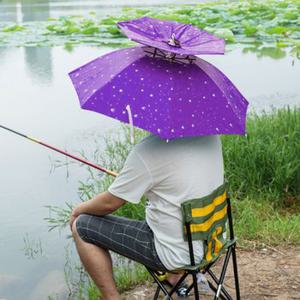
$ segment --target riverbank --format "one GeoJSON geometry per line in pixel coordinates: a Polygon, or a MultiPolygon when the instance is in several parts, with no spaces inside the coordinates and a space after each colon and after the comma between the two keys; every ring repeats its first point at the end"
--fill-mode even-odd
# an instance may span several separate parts
{"type": "MultiPolygon", "coordinates": [[[[238,249],[237,253],[239,269],[239,275],[241,294],[242,299],[251,300],[293,300],[300,299],[299,290],[300,292],[300,247],[279,247],[261,246],[260,248],[253,250],[238,249]]],[[[152,300],[155,292],[155,286],[150,281],[122,294],[122,300],[152,300]]],[[[234,284],[232,270],[232,265],[228,266],[228,274],[225,281],[225,287],[234,294],[234,284]]],[[[212,300],[212,296],[201,295],[201,300],[212,300]]],[[[217,264],[214,270],[219,271],[219,264],[217,264]]],[[[192,294],[186,300],[194,299],[192,294]]],[[[181,299],[175,297],[173,299],[181,299]]]]}

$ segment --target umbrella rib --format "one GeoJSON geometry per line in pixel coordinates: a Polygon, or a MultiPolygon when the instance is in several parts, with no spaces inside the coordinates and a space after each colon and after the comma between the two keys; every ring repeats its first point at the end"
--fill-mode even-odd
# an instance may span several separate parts
{"type": "Polygon", "coordinates": [[[177,38],[177,39],[181,39],[180,38],[183,34],[184,33],[186,28],[189,27],[189,24],[180,24],[182,25],[178,27],[178,33],[179,31],[177,38]]]}
{"type": "MultiPolygon", "coordinates": [[[[214,40],[207,40],[203,42],[198,43],[198,45],[203,45],[208,43],[217,42],[215,41],[220,41],[223,39],[216,39],[214,40]]],[[[202,35],[200,34],[198,34],[198,35],[191,38],[182,42],[183,45],[191,41],[192,41],[202,35]]]]}
{"type": "Polygon", "coordinates": [[[153,29],[158,36],[161,37],[161,33],[157,30],[156,26],[153,25],[153,29]]]}

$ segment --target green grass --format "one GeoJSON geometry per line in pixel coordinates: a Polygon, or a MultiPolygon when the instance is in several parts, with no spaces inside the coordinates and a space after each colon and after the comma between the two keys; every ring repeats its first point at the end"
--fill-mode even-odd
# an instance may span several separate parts
{"type": "MultiPolygon", "coordinates": [[[[128,290],[132,289],[132,287],[150,280],[151,279],[149,274],[145,267],[141,265],[136,263],[128,267],[120,268],[119,270],[115,271],[115,280],[116,280],[119,293],[122,293],[128,290]]],[[[97,300],[101,298],[101,294],[97,288],[94,283],[91,282],[88,288],[88,299],[91,300],[97,300]]]]}
{"type": "Polygon", "coordinates": [[[247,131],[248,133],[246,137],[236,136],[223,136],[223,144],[226,176],[230,184],[232,191],[240,198],[249,197],[253,199],[260,198],[265,198],[272,199],[278,206],[282,207],[286,205],[291,201],[299,201],[300,189],[300,108],[288,109],[275,110],[269,114],[255,115],[249,116],[247,124],[247,131]]]}
{"type": "MultiPolygon", "coordinates": [[[[65,261],[65,280],[68,288],[69,294],[68,299],[80,300],[84,299],[95,300],[101,298],[101,293],[95,285],[89,276],[84,270],[83,267],[74,256],[70,256],[69,249],[67,249],[65,261]]],[[[131,289],[132,287],[150,280],[150,276],[148,272],[145,267],[133,261],[129,261],[123,257],[114,255],[113,259],[117,257],[118,258],[114,263],[114,277],[117,284],[118,291],[121,293],[131,289]]],[[[49,298],[49,300],[54,298],[49,298]]]]}
{"type": "Polygon", "coordinates": [[[300,245],[300,213],[295,211],[291,211],[283,209],[279,209],[275,208],[271,200],[266,199],[252,198],[247,198],[242,200],[238,199],[233,199],[234,228],[236,235],[238,238],[238,246],[249,248],[258,247],[262,245],[279,246],[296,245],[300,245]]]}

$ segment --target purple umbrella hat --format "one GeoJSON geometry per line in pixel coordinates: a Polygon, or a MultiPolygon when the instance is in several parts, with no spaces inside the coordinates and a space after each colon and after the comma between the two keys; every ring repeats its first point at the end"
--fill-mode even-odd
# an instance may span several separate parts
{"type": "Polygon", "coordinates": [[[130,39],[144,45],[151,46],[171,53],[185,55],[210,54],[224,54],[225,44],[224,40],[213,35],[190,24],[184,24],[173,21],[165,21],[146,17],[135,19],[136,20],[125,21],[117,23],[122,32],[130,39]]]}
{"type": "Polygon", "coordinates": [[[115,51],[100,57],[73,71],[69,74],[78,95],[81,108],[94,111],[133,125],[157,135],[164,139],[172,139],[181,137],[226,134],[245,134],[245,122],[248,103],[229,79],[219,70],[211,64],[197,57],[182,55],[170,56],[162,50],[151,47],[143,47],[139,46],[115,51]]]}

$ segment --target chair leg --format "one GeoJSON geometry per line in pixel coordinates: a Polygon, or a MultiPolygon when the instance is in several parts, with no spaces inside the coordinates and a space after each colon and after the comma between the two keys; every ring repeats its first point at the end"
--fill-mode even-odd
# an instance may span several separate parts
{"type": "Polygon", "coordinates": [[[194,289],[195,300],[199,300],[199,295],[198,286],[196,273],[194,272],[192,275],[193,279],[193,283],[194,289]]]}
{"type": "Polygon", "coordinates": [[[158,286],[155,293],[153,300],[157,300],[159,296],[160,291],[160,287],[158,286]]]}
{"type": "MultiPolygon", "coordinates": [[[[220,293],[220,298],[225,300],[232,300],[232,298],[225,288],[224,287],[223,285],[221,289],[224,296],[221,294],[220,293]]],[[[211,270],[206,271],[208,272],[208,273],[217,285],[219,284],[219,281],[215,275],[211,270]]],[[[208,280],[209,285],[212,290],[214,290],[215,294],[217,292],[217,288],[209,281],[208,280]]]]}
{"type": "MultiPolygon", "coordinates": [[[[205,270],[210,276],[213,280],[217,286],[216,288],[209,280],[208,282],[209,286],[215,293],[214,300],[222,299],[223,300],[232,300],[232,298],[223,285],[228,265],[231,256],[232,254],[233,268],[234,275],[236,294],[236,300],[240,300],[240,293],[238,273],[237,261],[235,245],[231,246],[233,247],[229,247],[225,257],[223,266],[219,280],[215,275],[210,269],[210,266],[205,270]]],[[[153,300],[157,300],[159,296],[161,289],[165,295],[164,300],[172,300],[172,295],[178,288],[181,282],[185,279],[188,274],[183,275],[179,281],[169,292],[156,276],[155,272],[147,268],[149,272],[155,281],[158,285],[153,300]]],[[[187,293],[194,288],[195,300],[200,300],[197,281],[197,277],[195,272],[191,274],[193,278],[193,282],[189,288],[187,289],[187,293]]]]}
{"type": "Polygon", "coordinates": [[[192,283],[187,289],[186,293],[189,294],[191,290],[192,290],[194,285],[192,284],[194,284],[192,281],[192,283]]]}
{"type": "Polygon", "coordinates": [[[182,276],[176,284],[177,285],[173,286],[169,293],[170,296],[172,296],[174,292],[176,292],[181,284],[185,279],[188,275],[190,273],[186,273],[183,275],[182,276]]]}
{"type": "Polygon", "coordinates": [[[158,287],[159,291],[156,291],[154,298],[158,293],[159,295],[159,292],[161,289],[166,296],[164,299],[173,300],[173,299],[170,295],[166,288],[164,286],[159,280],[155,274],[156,273],[152,270],[147,268],[148,271],[158,285],[158,287]]]}
{"type": "MultiPolygon", "coordinates": [[[[227,292],[228,291],[224,290],[226,291],[227,295],[226,294],[225,294],[223,290],[222,289],[222,293],[220,295],[220,299],[223,300],[232,300],[232,298],[230,296],[227,292]],[[226,298],[223,294],[223,292],[226,296],[226,298]],[[229,299],[227,296],[229,295],[229,299]]],[[[208,280],[208,283],[211,289],[212,290],[216,293],[217,292],[217,288],[208,280]]]]}
{"type": "Polygon", "coordinates": [[[236,295],[236,299],[239,300],[240,300],[240,290],[239,286],[238,271],[237,262],[236,253],[235,244],[232,249],[232,255],[233,265],[234,277],[235,283],[236,295]]]}
{"type": "Polygon", "coordinates": [[[214,300],[218,300],[221,292],[222,291],[222,287],[225,276],[227,269],[227,268],[231,254],[232,250],[232,248],[229,248],[226,254],[223,266],[221,273],[220,278],[218,282],[218,286],[216,294],[214,300]]]}

